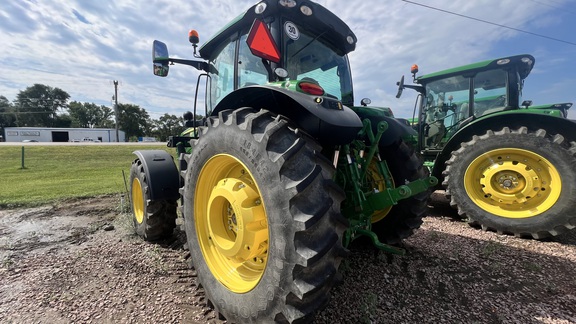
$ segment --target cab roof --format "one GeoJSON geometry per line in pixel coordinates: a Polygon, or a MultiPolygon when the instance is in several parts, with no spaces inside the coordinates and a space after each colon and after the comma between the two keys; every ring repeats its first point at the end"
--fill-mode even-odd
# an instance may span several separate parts
{"type": "Polygon", "coordinates": [[[434,80],[451,76],[458,75],[469,72],[474,73],[483,71],[503,68],[507,66],[517,66],[521,79],[525,79],[531,71],[535,63],[535,59],[532,55],[526,54],[520,54],[522,55],[517,55],[499,58],[466,65],[445,70],[417,77],[418,83],[427,83],[434,80]]]}
{"type": "Polygon", "coordinates": [[[229,23],[204,44],[200,47],[199,52],[201,57],[208,60],[218,51],[223,43],[229,43],[225,40],[232,39],[238,36],[238,33],[249,29],[256,18],[264,20],[269,17],[274,17],[283,16],[317,34],[324,33],[323,38],[335,51],[338,55],[344,55],[354,50],[357,42],[357,38],[348,26],[337,16],[319,4],[305,0],[296,0],[296,6],[292,8],[288,8],[280,5],[278,1],[261,1],[244,12],[229,23]],[[311,16],[306,16],[300,12],[300,6],[305,5],[312,9],[313,13],[311,16]],[[257,6],[261,2],[267,3],[266,10],[260,14],[256,14],[255,9],[257,6]],[[347,40],[348,36],[352,36],[353,42],[351,45],[347,40]]]}

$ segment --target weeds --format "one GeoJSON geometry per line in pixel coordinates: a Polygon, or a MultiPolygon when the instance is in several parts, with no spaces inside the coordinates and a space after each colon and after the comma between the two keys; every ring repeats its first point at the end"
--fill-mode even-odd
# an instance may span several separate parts
{"type": "Polygon", "coordinates": [[[522,264],[523,268],[529,271],[536,272],[541,272],[542,268],[540,265],[532,262],[526,262],[522,264]]]}
{"type": "Polygon", "coordinates": [[[489,258],[497,253],[502,250],[503,246],[501,243],[496,242],[492,241],[488,241],[483,247],[481,251],[480,252],[480,257],[485,258],[489,258]]]}
{"type": "Polygon", "coordinates": [[[371,292],[369,292],[365,295],[364,296],[364,300],[362,306],[362,315],[361,322],[364,323],[371,323],[374,321],[372,320],[376,315],[378,303],[378,297],[375,293],[371,292]]]}

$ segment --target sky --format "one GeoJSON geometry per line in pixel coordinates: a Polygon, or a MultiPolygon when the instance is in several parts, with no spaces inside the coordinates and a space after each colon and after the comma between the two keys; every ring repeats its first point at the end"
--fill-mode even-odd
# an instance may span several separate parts
{"type": "MultiPolygon", "coordinates": [[[[180,116],[192,108],[198,71],[187,66],[172,66],[168,78],[155,77],[152,72],[151,49],[153,40],[157,39],[166,43],[172,57],[193,58],[192,48],[188,42],[188,31],[195,28],[200,34],[200,45],[226,24],[258,1],[254,0],[191,0],[185,1],[163,0],[1,0],[0,8],[0,94],[13,101],[19,92],[36,83],[60,88],[71,95],[71,100],[113,107],[114,80],[118,81],[118,103],[140,105],[155,119],[166,113],[180,116]]],[[[410,81],[410,67],[415,63],[419,65],[421,75],[470,63],[517,54],[532,54],[536,59],[535,67],[526,81],[523,98],[532,100],[534,104],[576,102],[575,80],[576,70],[576,0],[346,0],[318,0],[317,2],[332,11],[350,26],[358,38],[356,50],[349,54],[353,78],[356,104],[364,97],[370,98],[374,106],[391,107],[397,117],[411,118],[416,94],[407,89],[399,100],[395,98],[397,82],[403,74],[410,81]]],[[[569,118],[576,119],[576,106],[569,110],[569,118]]]]}

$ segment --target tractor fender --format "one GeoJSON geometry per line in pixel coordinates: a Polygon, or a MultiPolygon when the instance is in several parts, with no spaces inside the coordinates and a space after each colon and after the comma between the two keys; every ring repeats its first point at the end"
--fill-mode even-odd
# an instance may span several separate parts
{"type": "Polygon", "coordinates": [[[177,169],[172,156],[164,150],[144,150],[133,152],[141,162],[145,173],[150,192],[149,193],[150,200],[175,200],[180,198],[179,191],[179,181],[180,183],[179,173],[177,169]]]}
{"type": "Polygon", "coordinates": [[[362,122],[356,113],[348,107],[342,105],[339,100],[324,96],[324,97],[313,96],[279,87],[266,85],[255,85],[238,89],[225,96],[212,111],[211,116],[217,116],[220,111],[228,109],[236,109],[244,107],[251,107],[257,109],[265,109],[273,113],[287,117],[291,122],[324,144],[340,145],[350,143],[362,128],[362,122]]]}
{"type": "Polygon", "coordinates": [[[548,133],[555,134],[561,134],[569,142],[576,141],[576,123],[570,120],[558,117],[538,114],[516,113],[506,113],[508,114],[496,115],[476,120],[466,125],[460,129],[454,135],[446,144],[435,160],[434,167],[431,174],[441,179],[443,178],[442,173],[445,168],[445,163],[451,156],[452,151],[459,149],[461,143],[470,141],[474,135],[482,135],[488,130],[498,131],[505,127],[515,129],[523,126],[527,127],[530,131],[535,131],[539,129],[545,129],[548,133]]]}
{"type": "Polygon", "coordinates": [[[385,108],[377,107],[353,107],[352,109],[357,113],[362,120],[369,119],[371,124],[372,130],[375,134],[377,131],[378,122],[385,121],[388,125],[388,127],[381,138],[379,144],[382,146],[387,146],[398,140],[399,138],[416,137],[417,133],[410,125],[407,119],[391,117],[388,115],[385,108]]]}
{"type": "Polygon", "coordinates": [[[379,144],[382,146],[386,146],[390,145],[402,137],[404,139],[408,137],[417,137],[417,132],[408,124],[406,124],[405,119],[398,119],[391,117],[385,117],[385,116],[375,120],[371,120],[373,131],[376,131],[375,127],[377,126],[378,122],[383,121],[387,122],[388,128],[381,138],[379,144]]]}

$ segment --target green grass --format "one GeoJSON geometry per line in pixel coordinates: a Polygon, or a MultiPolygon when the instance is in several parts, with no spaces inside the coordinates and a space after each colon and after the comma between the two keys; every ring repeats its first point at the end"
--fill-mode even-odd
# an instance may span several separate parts
{"type": "Polygon", "coordinates": [[[22,169],[22,148],[18,146],[6,146],[0,147],[0,208],[8,208],[22,206],[34,206],[49,203],[67,198],[80,197],[87,197],[124,192],[126,191],[122,172],[123,170],[128,183],[131,163],[136,157],[132,152],[136,150],[163,149],[175,156],[175,150],[163,144],[152,144],[150,145],[98,145],[76,146],[25,146],[24,157],[24,163],[25,169],[22,169]]]}

